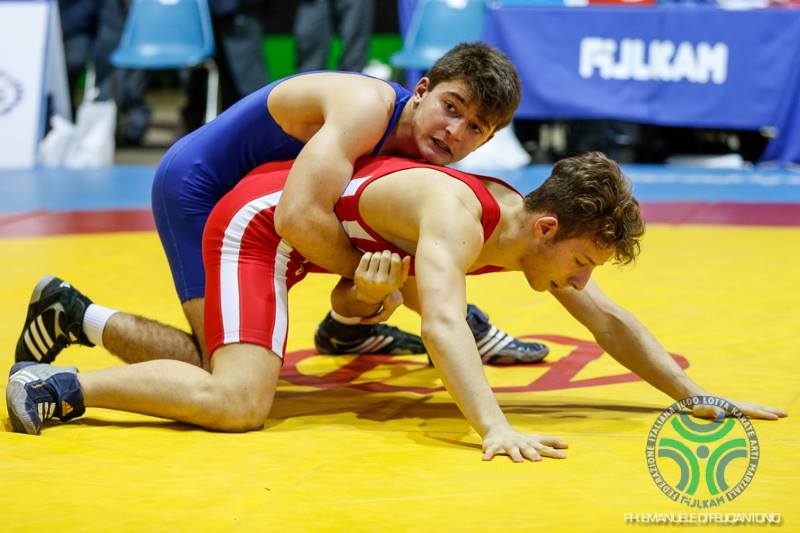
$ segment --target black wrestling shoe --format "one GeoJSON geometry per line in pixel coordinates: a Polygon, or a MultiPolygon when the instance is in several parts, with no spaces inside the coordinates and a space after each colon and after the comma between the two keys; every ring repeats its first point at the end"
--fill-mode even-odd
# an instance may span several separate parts
{"type": "Polygon", "coordinates": [[[16,347],[15,356],[16,362],[30,361],[41,363],[51,363],[66,346],[75,343],[88,346],[94,346],[84,334],[82,323],[86,309],[92,302],[67,282],[53,276],[45,276],[36,285],[31,296],[24,326],[16,347]]]}
{"type": "Polygon", "coordinates": [[[532,342],[526,342],[519,340],[490,324],[488,316],[473,304],[468,304],[466,320],[474,336],[483,364],[504,366],[518,364],[531,364],[541,362],[549,352],[549,348],[543,344],[532,342]]]}
{"type": "Polygon", "coordinates": [[[365,325],[361,324],[350,325],[341,323],[332,318],[330,311],[317,328],[314,336],[315,346],[319,353],[336,355],[347,354],[369,354],[402,355],[426,353],[421,337],[403,331],[398,328],[384,324],[365,325]]]}

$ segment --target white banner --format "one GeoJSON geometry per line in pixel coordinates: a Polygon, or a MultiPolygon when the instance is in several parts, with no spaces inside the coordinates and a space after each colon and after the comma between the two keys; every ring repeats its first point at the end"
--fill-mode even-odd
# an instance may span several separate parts
{"type": "Polygon", "coordinates": [[[43,130],[45,59],[50,9],[56,9],[54,3],[30,1],[26,2],[0,1],[0,168],[30,168],[35,164],[37,145],[42,136],[43,130]]]}

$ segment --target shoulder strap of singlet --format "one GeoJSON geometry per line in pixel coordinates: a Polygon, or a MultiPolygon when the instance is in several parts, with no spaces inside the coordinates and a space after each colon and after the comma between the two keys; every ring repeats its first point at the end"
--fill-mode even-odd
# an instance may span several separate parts
{"type": "Polygon", "coordinates": [[[384,134],[379,142],[372,151],[370,155],[375,156],[379,154],[388,137],[394,128],[398,120],[400,115],[411,96],[412,93],[397,83],[386,81],[392,87],[395,92],[395,103],[393,112],[384,134]]]}
{"type": "Polygon", "coordinates": [[[429,168],[443,172],[465,183],[474,193],[482,205],[481,221],[484,235],[484,243],[488,240],[499,222],[501,213],[498,202],[491,194],[481,180],[488,180],[502,185],[519,194],[513,187],[502,181],[492,177],[475,175],[449,168],[391,156],[381,156],[370,158],[362,158],[356,162],[354,175],[366,178],[359,185],[357,190],[353,191],[356,202],[367,185],[376,179],[391,173],[412,168],[429,168]]]}

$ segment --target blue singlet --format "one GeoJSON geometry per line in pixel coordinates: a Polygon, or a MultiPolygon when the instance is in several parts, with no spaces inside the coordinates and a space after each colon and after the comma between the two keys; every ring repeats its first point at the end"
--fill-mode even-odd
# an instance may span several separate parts
{"type": "MultiPolygon", "coordinates": [[[[268,112],[267,99],[271,90],[287,78],[276,81],[242,99],[210,122],[176,142],[168,151],[157,168],[152,191],[152,207],[158,232],[168,259],[176,289],[182,302],[204,296],[205,276],[201,254],[202,234],[208,216],[215,204],[249,172],[256,167],[267,162],[294,159],[305,144],[284,132],[268,112]]],[[[370,155],[377,155],[412,93],[396,83],[388,82],[396,92],[396,102],[391,119],[381,140],[370,155]]]]}

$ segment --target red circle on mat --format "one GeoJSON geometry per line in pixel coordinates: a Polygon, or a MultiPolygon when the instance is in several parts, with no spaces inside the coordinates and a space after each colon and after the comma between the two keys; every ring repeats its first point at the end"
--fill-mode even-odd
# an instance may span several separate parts
{"type": "MultiPolygon", "coordinates": [[[[342,388],[344,387],[373,392],[411,392],[421,394],[429,394],[446,390],[443,386],[429,387],[397,386],[379,381],[362,381],[362,375],[380,366],[387,365],[395,365],[409,372],[430,368],[427,363],[401,356],[375,355],[364,355],[356,357],[341,367],[326,374],[309,374],[298,371],[298,366],[302,361],[318,355],[314,349],[286,353],[280,379],[292,384],[327,389],[342,388]]],[[[575,379],[578,373],[590,363],[603,355],[605,351],[596,342],[557,335],[525,335],[518,338],[541,341],[551,344],[565,345],[572,348],[568,354],[556,361],[541,363],[534,365],[520,365],[546,370],[543,374],[539,373],[529,383],[518,385],[494,386],[493,390],[497,393],[503,393],[558,390],[642,381],[636,374],[629,372],[583,379],[575,379]]],[[[688,368],[689,361],[681,355],[670,354],[682,369],[688,368]]]]}

